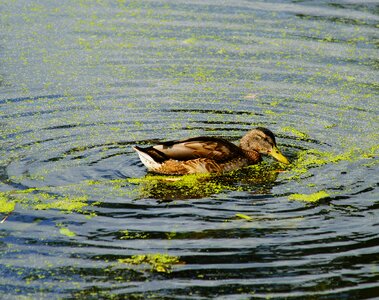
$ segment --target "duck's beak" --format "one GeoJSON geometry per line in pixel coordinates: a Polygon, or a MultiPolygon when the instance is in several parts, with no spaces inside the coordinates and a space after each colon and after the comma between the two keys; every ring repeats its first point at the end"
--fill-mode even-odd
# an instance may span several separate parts
{"type": "Polygon", "coordinates": [[[270,155],[280,162],[284,163],[285,164],[289,164],[289,162],[287,158],[282,154],[276,146],[274,146],[270,152],[268,154],[270,155]]]}

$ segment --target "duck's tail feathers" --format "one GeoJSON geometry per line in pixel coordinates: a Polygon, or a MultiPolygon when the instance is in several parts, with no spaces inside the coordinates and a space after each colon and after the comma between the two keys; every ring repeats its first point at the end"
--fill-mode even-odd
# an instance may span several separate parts
{"type": "Polygon", "coordinates": [[[161,166],[161,163],[157,162],[152,156],[151,157],[146,149],[136,146],[133,147],[133,148],[138,154],[141,161],[146,167],[148,170],[153,171],[157,169],[161,166]]]}

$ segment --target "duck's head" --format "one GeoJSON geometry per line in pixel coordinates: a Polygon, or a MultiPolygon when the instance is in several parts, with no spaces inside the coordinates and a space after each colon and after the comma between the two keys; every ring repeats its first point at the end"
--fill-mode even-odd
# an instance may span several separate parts
{"type": "Polygon", "coordinates": [[[267,128],[258,127],[251,130],[241,139],[240,145],[241,149],[247,152],[251,151],[255,151],[261,154],[266,155],[270,155],[279,161],[285,164],[289,164],[288,160],[279,150],[276,145],[275,137],[273,133],[267,128]]]}

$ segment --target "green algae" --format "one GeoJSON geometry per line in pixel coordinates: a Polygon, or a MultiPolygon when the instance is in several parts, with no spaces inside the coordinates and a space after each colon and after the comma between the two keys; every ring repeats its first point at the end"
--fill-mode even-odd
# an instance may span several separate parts
{"type": "Polygon", "coordinates": [[[252,221],[253,219],[253,218],[247,215],[240,213],[236,213],[238,214],[235,214],[236,217],[240,219],[243,219],[247,221],[252,221]]]}
{"type": "Polygon", "coordinates": [[[72,237],[76,236],[76,233],[72,231],[66,227],[61,227],[59,230],[60,234],[64,235],[68,237],[72,237]]]}
{"type": "Polygon", "coordinates": [[[88,202],[88,200],[87,196],[82,196],[78,197],[59,197],[57,200],[54,196],[52,199],[49,199],[49,202],[43,203],[39,203],[33,206],[33,208],[37,210],[56,209],[63,211],[70,212],[74,211],[78,212],[82,212],[84,207],[88,205],[87,200],[88,202]]]}
{"type": "MultiPolygon", "coordinates": [[[[297,159],[293,160],[292,164],[287,172],[281,177],[288,180],[302,180],[307,178],[311,181],[307,183],[307,186],[311,188],[315,188],[319,185],[310,180],[317,172],[322,172],[321,167],[335,164],[346,163],[351,164],[353,168],[356,168],[356,163],[359,162],[361,166],[372,166],[376,164],[376,160],[372,159],[378,156],[378,144],[364,149],[353,147],[341,153],[337,153],[312,149],[304,150],[297,153],[297,159]]],[[[314,193],[306,194],[300,194],[294,193],[287,197],[288,199],[303,202],[316,203],[320,200],[331,197],[326,191],[322,190],[314,193]]],[[[342,192],[346,192],[346,188],[345,190],[342,192]]]]}
{"type": "Polygon", "coordinates": [[[302,201],[312,203],[314,203],[326,198],[330,197],[330,193],[329,195],[326,191],[322,190],[311,194],[292,194],[288,196],[288,199],[291,200],[302,201]]]}
{"type": "Polygon", "coordinates": [[[175,256],[168,255],[168,254],[155,253],[153,254],[134,255],[129,258],[122,259],[118,259],[118,262],[123,264],[139,266],[147,265],[149,270],[152,272],[171,273],[173,265],[184,264],[179,259],[179,257],[175,256]]]}
{"type": "Polygon", "coordinates": [[[11,201],[8,197],[4,197],[6,196],[0,194],[0,213],[2,213],[7,214],[12,212],[15,208],[16,202],[12,200],[11,201]]]}
{"type": "Polygon", "coordinates": [[[377,145],[371,147],[367,149],[352,148],[346,151],[341,153],[337,153],[322,151],[315,149],[310,149],[301,151],[297,153],[297,158],[292,164],[287,176],[288,179],[300,179],[302,176],[307,174],[310,169],[329,164],[335,164],[342,161],[354,162],[360,160],[369,159],[373,158],[377,156],[379,147],[377,145]]]}
{"type": "Polygon", "coordinates": [[[284,170],[276,163],[272,164],[262,163],[238,170],[222,174],[194,174],[179,176],[175,176],[148,174],[142,178],[133,178],[127,179],[127,182],[134,184],[137,192],[140,198],[153,198],[167,201],[185,199],[200,198],[229,191],[248,191],[255,190],[260,186],[261,192],[265,193],[267,188],[277,179],[278,173],[284,170]]]}
{"type": "Polygon", "coordinates": [[[142,178],[137,178],[129,179],[129,182],[138,185],[138,192],[140,197],[161,199],[166,200],[186,199],[193,198],[200,198],[205,196],[222,192],[225,187],[218,183],[211,180],[212,176],[207,174],[175,176],[149,175],[142,178]]]}
{"type": "Polygon", "coordinates": [[[37,210],[56,209],[66,213],[73,212],[78,212],[85,213],[83,209],[84,207],[88,206],[88,197],[84,195],[85,196],[63,196],[48,192],[42,189],[30,188],[31,189],[19,190],[15,190],[4,192],[0,192],[0,213],[8,213],[14,210],[16,203],[26,208],[31,208],[37,210]]]}
{"type": "Polygon", "coordinates": [[[285,126],[287,127],[283,127],[280,129],[284,132],[289,132],[293,134],[297,137],[301,139],[308,139],[309,137],[309,135],[295,128],[290,126],[285,126]]]}
{"type": "Polygon", "coordinates": [[[127,230],[122,230],[121,229],[120,234],[122,234],[120,238],[121,240],[125,240],[142,239],[148,239],[149,237],[149,235],[145,233],[139,232],[131,232],[127,230]]]}

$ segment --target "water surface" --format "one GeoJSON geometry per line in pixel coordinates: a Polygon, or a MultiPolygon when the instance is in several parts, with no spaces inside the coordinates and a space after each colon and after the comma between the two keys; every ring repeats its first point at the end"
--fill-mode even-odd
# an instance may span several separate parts
{"type": "Polygon", "coordinates": [[[261,1],[59,1],[16,1],[1,2],[0,95],[0,211],[0,293],[9,299],[23,297],[54,299],[78,297],[184,299],[364,299],[379,296],[378,147],[378,6],[377,2],[345,1],[261,1]],[[192,177],[176,181],[149,176],[130,146],[200,135],[221,136],[235,142],[253,126],[265,126],[276,132],[278,145],[293,163],[287,169],[269,159],[260,167],[222,176],[192,177]]]}

